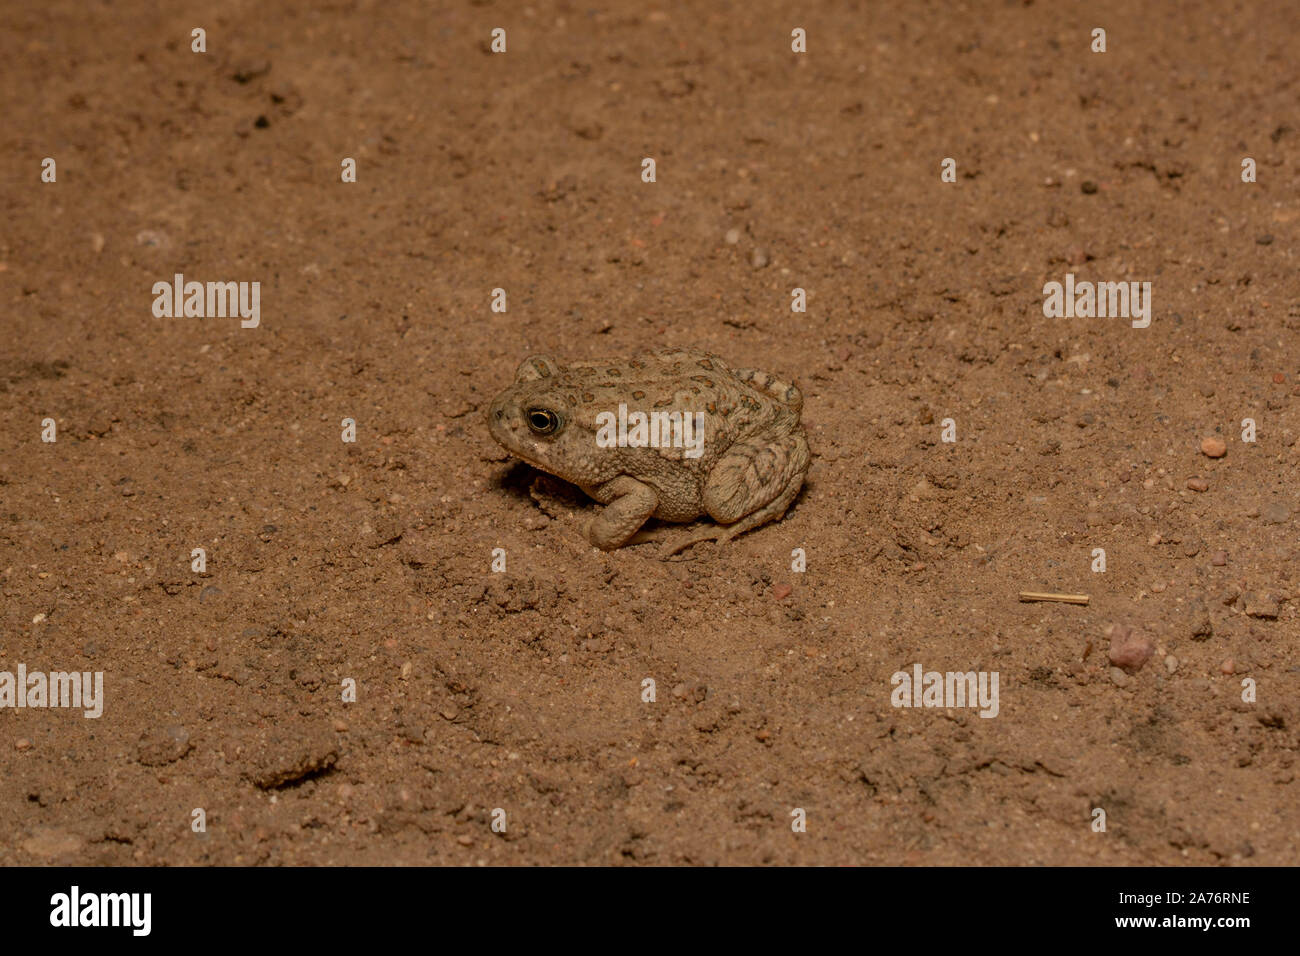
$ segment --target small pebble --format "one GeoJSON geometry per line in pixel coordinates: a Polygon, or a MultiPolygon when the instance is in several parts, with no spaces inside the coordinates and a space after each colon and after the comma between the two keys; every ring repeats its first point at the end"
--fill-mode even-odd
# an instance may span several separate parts
{"type": "Polygon", "coordinates": [[[1233,659],[1225,659],[1221,665],[1220,670],[1225,675],[1232,675],[1235,669],[1235,665],[1233,659]]]}
{"type": "Polygon", "coordinates": [[[343,733],[349,731],[349,726],[345,720],[335,718],[333,722],[333,727],[336,732],[343,733]]]}
{"type": "Polygon", "coordinates": [[[1081,192],[1089,195],[1094,194],[1099,190],[1097,185],[1094,181],[1086,180],[1081,183],[1081,192]]]}
{"type": "Polygon", "coordinates": [[[784,583],[778,583],[773,588],[773,598],[778,601],[782,600],[792,593],[792,586],[784,583]]]}
{"type": "Polygon", "coordinates": [[[1125,687],[1131,683],[1131,679],[1123,670],[1116,666],[1109,667],[1109,675],[1111,680],[1116,686],[1125,687]]]}
{"type": "Polygon", "coordinates": [[[446,720],[454,720],[458,714],[458,710],[454,704],[448,703],[441,708],[440,713],[446,720]]]}
{"type": "Polygon", "coordinates": [[[1276,619],[1280,612],[1280,602],[1271,595],[1251,592],[1244,595],[1244,610],[1249,617],[1271,620],[1276,619]]]}
{"type": "Polygon", "coordinates": [[[1132,629],[1124,625],[1113,625],[1109,630],[1110,644],[1108,651],[1108,658],[1112,664],[1126,671],[1135,671],[1140,669],[1152,655],[1154,646],[1151,640],[1139,634],[1135,634],[1132,629]]]}
{"type": "Polygon", "coordinates": [[[673,696],[683,700],[687,696],[688,690],[686,683],[679,683],[673,687],[672,692],[673,696]]]}
{"type": "Polygon", "coordinates": [[[1226,453],[1226,445],[1223,440],[1215,436],[1211,436],[1203,439],[1200,445],[1202,453],[1211,458],[1222,458],[1226,453]]]}
{"type": "Polygon", "coordinates": [[[767,252],[760,247],[756,247],[751,254],[750,261],[752,268],[759,269],[766,267],[770,262],[767,252]]]}
{"type": "Polygon", "coordinates": [[[19,751],[26,751],[32,747],[32,742],[26,738],[18,738],[15,742],[15,748],[19,751]]]}
{"type": "Polygon", "coordinates": [[[1275,501],[1265,505],[1261,512],[1261,516],[1266,523],[1277,524],[1285,523],[1290,518],[1290,509],[1286,504],[1280,501],[1275,501]]]}
{"type": "Polygon", "coordinates": [[[474,841],[473,837],[467,834],[464,834],[457,837],[457,841],[460,845],[468,847],[473,845],[474,841]]]}
{"type": "Polygon", "coordinates": [[[1194,492],[1203,493],[1209,490],[1209,482],[1203,477],[1196,476],[1188,479],[1186,483],[1186,487],[1194,492]]]}
{"type": "Polygon", "coordinates": [[[734,245],[738,243],[741,237],[740,229],[732,228],[727,231],[724,237],[725,242],[730,245],[734,245]]]}
{"type": "Polygon", "coordinates": [[[1275,373],[1272,378],[1273,382],[1276,384],[1284,384],[1286,380],[1285,374],[1281,373],[1275,373]]]}
{"type": "Polygon", "coordinates": [[[1165,658],[1165,666],[1168,673],[1173,674],[1177,669],[1179,665],[1179,661],[1177,657],[1171,654],[1165,658]]]}
{"type": "Polygon", "coordinates": [[[1226,566],[1228,560],[1228,556],[1226,551],[1219,550],[1212,553],[1211,558],[1211,566],[1220,567],[1226,566]]]}

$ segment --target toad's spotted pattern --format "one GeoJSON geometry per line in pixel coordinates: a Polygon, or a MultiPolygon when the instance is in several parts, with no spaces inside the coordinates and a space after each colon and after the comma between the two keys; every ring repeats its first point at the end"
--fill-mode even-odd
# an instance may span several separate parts
{"type": "Polygon", "coordinates": [[[666,545],[665,556],[705,539],[727,540],[781,516],[800,491],[809,465],[809,451],[800,420],[802,396],[798,388],[755,369],[732,369],[717,356],[685,349],[661,349],[621,362],[581,362],[564,365],[546,355],[529,357],[519,366],[514,383],[491,402],[487,422],[493,438],[514,455],[543,470],[575,484],[606,506],[587,531],[593,544],[607,551],[650,536],[637,532],[649,517],[684,523],[706,515],[722,526],[666,545]],[[617,410],[621,402],[631,411],[701,413],[702,455],[693,459],[680,448],[598,447],[596,415],[617,410]]]}

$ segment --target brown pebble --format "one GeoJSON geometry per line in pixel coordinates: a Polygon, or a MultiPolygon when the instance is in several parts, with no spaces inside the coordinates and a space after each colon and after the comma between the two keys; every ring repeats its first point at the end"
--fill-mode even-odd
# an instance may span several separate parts
{"type": "Polygon", "coordinates": [[[775,600],[779,601],[784,599],[792,593],[792,586],[784,583],[778,583],[773,588],[773,596],[775,600]]]}
{"type": "Polygon", "coordinates": [[[1204,478],[1198,476],[1187,479],[1186,487],[1194,492],[1203,493],[1209,490],[1209,482],[1204,478]]]}
{"type": "Polygon", "coordinates": [[[1280,603],[1273,595],[1250,592],[1244,595],[1244,611],[1250,617],[1269,620],[1277,619],[1280,612],[1280,603]]]}
{"type": "Polygon", "coordinates": [[[761,742],[765,742],[771,738],[771,732],[765,728],[760,730],[756,734],[756,739],[761,742]]]}
{"type": "Polygon", "coordinates": [[[1221,665],[1220,669],[1223,674],[1228,675],[1232,675],[1235,669],[1235,665],[1233,659],[1225,659],[1221,665]]]}
{"type": "Polygon", "coordinates": [[[1111,681],[1117,686],[1126,688],[1132,681],[1126,673],[1118,667],[1113,666],[1109,668],[1109,674],[1111,681]]]}
{"type": "Polygon", "coordinates": [[[446,720],[454,720],[458,714],[458,710],[454,704],[448,703],[441,708],[440,713],[446,720]]]}
{"type": "Polygon", "coordinates": [[[1154,650],[1154,644],[1149,638],[1133,632],[1131,628],[1124,625],[1113,625],[1109,628],[1110,646],[1108,652],[1108,657],[1112,664],[1126,671],[1133,672],[1139,670],[1151,656],[1154,650]]]}
{"type": "Polygon", "coordinates": [[[1286,380],[1285,374],[1281,373],[1275,373],[1272,378],[1273,382],[1276,384],[1284,384],[1286,380]]]}
{"type": "Polygon", "coordinates": [[[457,837],[457,841],[460,845],[468,847],[473,845],[474,841],[473,837],[467,834],[464,834],[457,837]]]}
{"type": "Polygon", "coordinates": [[[1289,508],[1283,501],[1272,501],[1263,507],[1261,511],[1261,516],[1265,522],[1273,524],[1280,524],[1288,521],[1291,513],[1289,508]]]}
{"type": "Polygon", "coordinates": [[[15,748],[20,751],[26,751],[32,747],[32,742],[26,738],[18,738],[15,742],[15,748]]]}
{"type": "Polygon", "coordinates": [[[1211,566],[1220,567],[1226,566],[1228,560],[1228,556],[1226,551],[1219,550],[1212,553],[1211,558],[1211,566]]]}
{"type": "Polygon", "coordinates": [[[1203,454],[1211,458],[1222,458],[1226,453],[1226,445],[1222,439],[1214,436],[1204,438],[1201,442],[1200,447],[1203,454]]]}
{"type": "Polygon", "coordinates": [[[346,721],[339,719],[335,719],[333,722],[333,727],[336,732],[343,733],[348,731],[349,727],[346,721]]]}

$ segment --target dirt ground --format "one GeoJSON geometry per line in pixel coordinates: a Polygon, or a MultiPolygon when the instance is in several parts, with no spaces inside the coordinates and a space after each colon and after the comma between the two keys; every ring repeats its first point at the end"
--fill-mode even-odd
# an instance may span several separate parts
{"type": "Polygon", "coordinates": [[[1300,405],[1297,121],[1300,4],[1295,2],[651,3],[358,2],[10,3],[0,8],[4,224],[0,232],[0,670],[103,672],[103,716],[50,707],[0,710],[0,864],[1300,864],[1300,583],[1296,579],[1300,405]],[[798,382],[814,461],[803,495],[780,522],[663,562],[647,546],[597,552],[581,533],[599,506],[508,456],[487,434],[484,410],[528,353],[617,359],[660,344],[703,349],[798,382]],[[1152,322],[1043,316],[1043,285],[1069,274],[1092,281],[1151,281],[1152,322]],[[891,706],[894,672],[998,672],[1000,712],[891,706]],[[260,281],[262,321],[153,315],[154,282],[260,281]],[[1018,602],[1023,590],[1088,593],[1088,606],[1018,602]],[[1092,28],[1107,30],[1107,52],[1090,52],[1092,28]],[[807,30],[807,54],[791,52],[793,28],[807,30]],[[490,52],[494,27],[506,29],[507,53],[490,52]],[[807,313],[791,312],[793,288],[807,290],[807,313]]]}

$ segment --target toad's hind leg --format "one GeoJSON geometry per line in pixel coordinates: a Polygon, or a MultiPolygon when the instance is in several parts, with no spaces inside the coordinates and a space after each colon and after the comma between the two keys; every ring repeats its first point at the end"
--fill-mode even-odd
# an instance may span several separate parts
{"type": "Polygon", "coordinates": [[[783,515],[800,491],[809,464],[809,452],[806,440],[800,432],[774,441],[756,441],[737,444],[712,468],[705,486],[702,503],[707,513],[722,526],[697,532],[667,546],[661,556],[668,557],[700,541],[716,539],[725,542],[783,515]]]}

